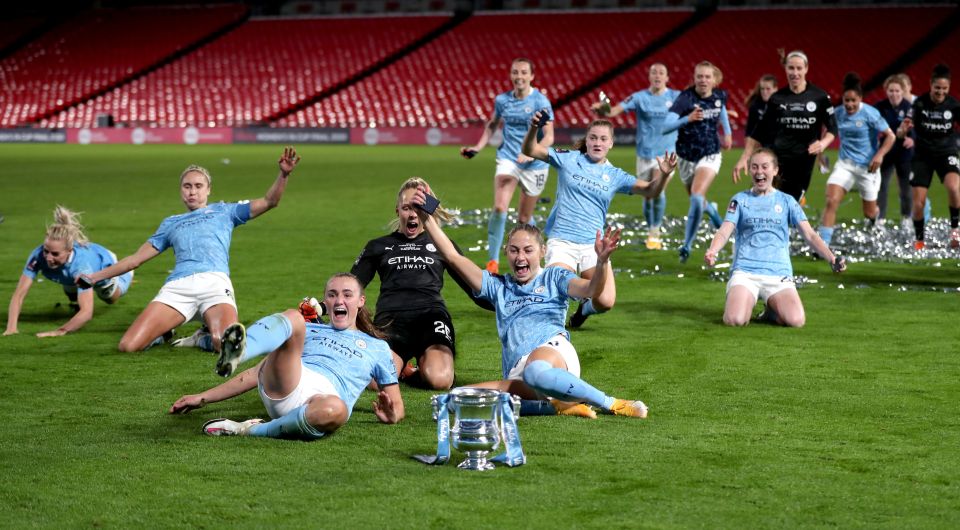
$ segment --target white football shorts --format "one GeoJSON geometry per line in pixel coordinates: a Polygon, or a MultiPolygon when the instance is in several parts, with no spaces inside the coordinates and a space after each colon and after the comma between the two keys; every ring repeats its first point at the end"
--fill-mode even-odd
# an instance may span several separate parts
{"type": "Polygon", "coordinates": [[[340,397],[334,386],[327,377],[309,368],[301,363],[301,373],[300,380],[296,388],[289,394],[281,398],[273,398],[267,395],[261,383],[257,385],[262,402],[270,417],[275,418],[284,416],[304,404],[315,395],[332,395],[340,397]]]}
{"type": "Polygon", "coordinates": [[[524,193],[530,196],[539,196],[542,192],[545,186],[548,174],[548,168],[538,169],[539,170],[523,169],[514,161],[497,158],[496,169],[495,176],[500,175],[507,175],[517,179],[524,193]]]}
{"type": "Polygon", "coordinates": [[[161,289],[153,301],[160,302],[173,308],[183,315],[187,322],[197,316],[201,317],[211,307],[221,304],[228,304],[236,308],[232,283],[230,279],[224,272],[205,272],[191,275],[168,282],[161,289]]]}
{"type": "MultiPolygon", "coordinates": [[[[581,368],[576,350],[570,341],[563,335],[557,335],[538,347],[548,347],[557,351],[563,359],[566,365],[566,370],[575,376],[580,377],[581,368]]],[[[522,374],[529,357],[530,352],[519,359],[509,373],[507,379],[522,381],[523,379],[522,374]]]]}
{"type": "Polygon", "coordinates": [[[549,239],[547,242],[547,248],[545,262],[548,265],[559,263],[565,265],[578,273],[595,268],[597,261],[597,257],[593,243],[589,244],[579,244],[564,240],[558,239],[549,239]]]}
{"type": "Polygon", "coordinates": [[[881,183],[880,169],[871,173],[866,166],[857,165],[848,160],[844,159],[837,162],[827,182],[828,185],[833,184],[841,187],[848,192],[854,187],[856,187],[863,201],[876,201],[878,197],[881,183]]]}
{"type": "Polygon", "coordinates": [[[678,164],[677,168],[682,182],[688,187],[692,185],[696,171],[701,168],[709,168],[714,174],[718,173],[722,163],[722,153],[716,153],[703,157],[696,161],[690,161],[682,158],[678,158],[678,164]]]}
{"type": "Polygon", "coordinates": [[[727,284],[726,293],[729,294],[730,290],[735,286],[742,286],[748,289],[752,294],[754,298],[758,298],[765,302],[774,295],[784,290],[789,289],[796,290],[796,285],[792,276],[780,276],[755,274],[738,270],[733,272],[727,284]]]}

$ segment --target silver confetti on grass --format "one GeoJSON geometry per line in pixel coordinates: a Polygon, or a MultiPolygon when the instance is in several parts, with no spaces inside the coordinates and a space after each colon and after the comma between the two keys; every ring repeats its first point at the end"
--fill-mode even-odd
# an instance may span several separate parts
{"type": "MultiPolygon", "coordinates": [[[[898,223],[890,219],[872,226],[864,219],[854,219],[836,224],[830,247],[834,252],[845,257],[849,263],[874,262],[910,263],[935,267],[944,267],[942,261],[918,264],[918,260],[960,260],[960,251],[949,248],[950,227],[948,218],[933,218],[925,224],[926,248],[918,251],[913,248],[915,237],[912,223],[898,223]]],[[[643,217],[620,213],[610,213],[607,217],[607,224],[621,229],[624,248],[643,248],[648,228],[643,217]]],[[[686,216],[665,218],[661,228],[661,238],[664,250],[676,251],[685,242],[686,216]]],[[[450,226],[468,226],[486,228],[491,208],[459,211],[450,226]]],[[[796,230],[791,230],[790,255],[820,259],[796,230]]],[[[705,250],[712,241],[715,231],[705,216],[692,244],[694,249],[705,250]]],[[[899,285],[889,284],[899,291],[938,291],[958,294],[960,288],[899,285]]],[[[632,277],[664,274],[658,265],[652,270],[615,269],[615,273],[624,273],[632,277]]],[[[549,205],[539,204],[534,214],[534,221],[542,228],[549,213],[549,205]]],[[[718,257],[722,259],[732,259],[732,246],[735,241],[732,237],[718,257]]],[[[795,279],[798,287],[817,284],[818,280],[798,275],[795,279]]],[[[708,275],[711,280],[727,281],[727,271],[713,270],[708,275]]],[[[480,240],[468,250],[475,251],[486,249],[486,241],[480,240]]],[[[508,211],[508,226],[517,221],[515,208],[508,211]]],[[[814,225],[820,212],[808,212],[808,217],[814,225]]],[[[960,269],[960,261],[952,265],[960,269]]],[[[843,284],[838,284],[838,289],[844,289],[843,284]]]]}

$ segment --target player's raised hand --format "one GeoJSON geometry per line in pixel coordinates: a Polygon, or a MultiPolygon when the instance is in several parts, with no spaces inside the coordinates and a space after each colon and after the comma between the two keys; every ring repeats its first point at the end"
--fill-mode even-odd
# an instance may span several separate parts
{"type": "Polygon", "coordinates": [[[740,181],[741,177],[748,174],[748,161],[741,157],[738,161],[734,167],[733,172],[732,178],[734,183],[738,183],[740,181]]]}
{"type": "Polygon", "coordinates": [[[688,118],[688,122],[695,122],[702,121],[704,117],[704,111],[699,105],[695,105],[694,110],[689,113],[688,118]]]}
{"type": "Polygon", "coordinates": [[[719,253],[711,248],[706,251],[704,256],[704,260],[706,264],[710,267],[715,266],[717,259],[717,254],[719,253]]]}
{"type": "Polygon", "coordinates": [[[676,152],[671,153],[665,150],[663,157],[657,156],[656,159],[661,172],[664,178],[677,167],[678,159],[676,152]]]}
{"type": "Polygon", "coordinates": [[[297,154],[295,148],[288,146],[285,147],[281,156],[278,161],[279,167],[284,176],[288,175],[293,171],[300,161],[301,159],[297,154]]]}
{"type": "Polygon", "coordinates": [[[605,233],[598,230],[596,234],[595,249],[598,258],[598,262],[606,262],[610,256],[616,249],[619,243],[621,235],[621,229],[607,228],[605,233]]]}
{"type": "Polygon", "coordinates": [[[465,146],[460,148],[460,155],[465,159],[471,159],[478,154],[479,150],[474,147],[467,147],[465,146]]]}

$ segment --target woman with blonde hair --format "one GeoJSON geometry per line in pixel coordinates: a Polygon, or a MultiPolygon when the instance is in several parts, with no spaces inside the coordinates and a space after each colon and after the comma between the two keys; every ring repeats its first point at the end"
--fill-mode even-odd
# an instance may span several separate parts
{"type": "Polygon", "coordinates": [[[78,285],[97,283],[131,271],[169,248],[173,249],[176,260],[173,271],[160,291],[125,332],[118,347],[121,352],[141,351],[162,340],[178,326],[199,315],[209,331],[211,339],[206,349],[220,351],[221,333],[238,320],[233,286],[229,276],[229,250],[234,228],[257,217],[278,205],[284,192],[288,178],[301,159],[292,147],[286,147],[278,161],[279,172],[274,182],[263,197],[247,201],[208,204],[212,178],[204,167],[191,165],[182,172],[179,181],[180,197],[188,212],[165,218],[155,233],[135,253],[104,269],[79,278],[78,285]]]}
{"type": "Polygon", "coordinates": [[[79,329],[92,319],[94,312],[93,294],[111,305],[127,292],[133,277],[132,271],[114,278],[104,280],[85,288],[77,288],[75,278],[83,274],[91,274],[116,263],[117,259],[115,254],[101,245],[89,241],[80,222],[80,214],[58,205],[54,211],[54,223],[48,226],[43,243],[31,252],[9,305],[7,326],[4,335],[18,334],[18,322],[23,302],[38,273],[50,280],[61,285],[70,302],[78,306],[78,310],[70,320],[54,330],[37,333],[37,337],[48,337],[61,336],[79,329]]]}
{"type": "MultiPolygon", "coordinates": [[[[418,187],[430,190],[426,180],[413,176],[405,181],[398,192],[395,205],[396,216],[391,223],[392,233],[369,241],[360,253],[351,270],[363,286],[368,285],[375,275],[379,275],[381,285],[376,307],[375,324],[385,330],[397,370],[410,383],[441,390],[450,388],[454,382],[455,334],[453,323],[442,296],[443,274],[445,269],[464,291],[472,295],[468,286],[457,272],[449,267],[424,227],[425,214],[410,202],[418,187]],[[404,367],[411,359],[416,359],[417,370],[404,367]]],[[[434,215],[442,221],[449,221],[453,215],[439,206],[434,215]]]]}

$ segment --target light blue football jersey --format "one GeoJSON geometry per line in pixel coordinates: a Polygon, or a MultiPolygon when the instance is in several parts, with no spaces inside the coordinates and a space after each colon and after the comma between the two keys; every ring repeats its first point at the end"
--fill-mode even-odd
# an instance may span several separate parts
{"type": "Polygon", "coordinates": [[[750,273],[777,276],[792,276],[792,267],[789,250],[789,240],[790,228],[807,219],[797,201],[791,196],[777,190],[771,194],[758,196],[748,190],[736,194],[729,203],[725,220],[736,225],[735,238],[735,252],[732,271],[740,270],[750,273]]]}
{"type": "Polygon", "coordinates": [[[614,166],[608,162],[596,163],[586,155],[578,151],[557,150],[551,147],[548,151],[548,163],[558,169],[558,182],[555,202],[545,226],[545,232],[549,238],[564,240],[580,244],[590,244],[595,242],[597,230],[602,230],[605,225],[607,211],[615,193],[631,194],[637,179],[632,175],[614,166]]]}
{"type": "Polygon", "coordinates": [[[302,362],[307,368],[323,375],[333,384],[340,398],[346,403],[348,411],[352,412],[354,405],[372,378],[382,387],[398,382],[396,370],[388,343],[357,330],[338,330],[329,325],[307,323],[302,362]]]}
{"type": "MultiPolygon", "coordinates": [[[[502,119],[504,124],[502,129],[503,141],[497,151],[497,158],[515,162],[521,151],[523,140],[529,127],[533,116],[537,110],[547,109],[550,121],[555,119],[550,101],[537,88],[531,88],[531,93],[523,99],[516,98],[512,90],[496,96],[494,104],[494,116],[502,119]]],[[[547,167],[544,162],[536,160],[518,166],[522,169],[543,169],[547,167]]]]}
{"type": "Polygon", "coordinates": [[[491,302],[495,308],[498,333],[502,348],[502,377],[506,378],[510,370],[519,359],[558,334],[570,337],[564,326],[568,304],[568,289],[570,281],[576,278],[576,274],[562,267],[548,267],[524,285],[517,284],[511,275],[493,275],[484,270],[481,288],[478,298],[491,302]]]}
{"type": "Polygon", "coordinates": [[[665,152],[674,152],[677,138],[677,131],[663,134],[663,123],[666,116],[681,91],[668,88],[658,95],[654,95],[649,89],[636,92],[620,103],[623,110],[635,113],[637,125],[636,140],[636,150],[638,158],[653,159],[658,156],[663,156],[665,152]]]}
{"type": "Polygon", "coordinates": [[[171,246],[175,254],[175,265],[173,271],[166,281],[168,282],[194,274],[204,272],[221,272],[229,276],[229,250],[234,228],[247,222],[250,218],[250,205],[248,201],[237,203],[217,203],[186,213],[167,217],[161,224],[154,235],[149,238],[148,242],[161,253],[171,246]]]}
{"type": "MultiPolygon", "coordinates": [[[[49,267],[43,255],[43,245],[38,246],[29,256],[24,267],[22,274],[34,280],[39,273],[51,281],[66,286],[74,286],[76,277],[83,274],[91,274],[116,263],[116,259],[109,250],[98,244],[91,242],[84,245],[75,244],[72,255],[62,267],[56,269],[49,267]]],[[[78,289],[82,292],[86,289],[78,289]]]]}
{"type": "Polygon", "coordinates": [[[889,126],[878,110],[869,104],[861,103],[860,109],[852,115],[848,115],[842,104],[836,107],[834,113],[837,122],[840,141],[839,159],[848,160],[859,166],[868,166],[879,147],[878,135],[889,128],[889,126]]]}

